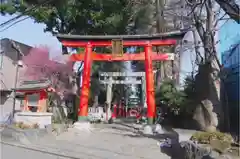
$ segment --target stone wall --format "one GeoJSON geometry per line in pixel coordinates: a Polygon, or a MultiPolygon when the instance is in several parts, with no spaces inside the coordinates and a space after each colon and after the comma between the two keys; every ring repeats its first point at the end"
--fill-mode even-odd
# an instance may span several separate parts
{"type": "Polygon", "coordinates": [[[18,122],[22,122],[22,123],[30,125],[37,124],[39,125],[39,128],[45,128],[47,126],[52,124],[52,113],[48,113],[44,112],[46,113],[30,112],[18,112],[16,113],[15,114],[15,119],[14,117],[15,122],[20,123],[18,122]]]}

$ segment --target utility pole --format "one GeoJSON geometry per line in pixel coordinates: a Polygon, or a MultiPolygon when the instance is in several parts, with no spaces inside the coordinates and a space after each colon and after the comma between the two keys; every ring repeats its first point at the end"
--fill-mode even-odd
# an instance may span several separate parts
{"type": "Polygon", "coordinates": [[[3,63],[3,55],[4,51],[0,49],[0,61],[1,59],[0,64],[0,69],[2,69],[3,63]]]}
{"type": "Polygon", "coordinates": [[[16,62],[17,60],[16,66],[16,70],[14,83],[13,98],[13,105],[12,112],[12,116],[11,120],[15,119],[14,118],[16,103],[16,89],[18,81],[18,77],[20,62],[19,64],[20,60],[19,62],[20,58],[20,54],[21,56],[25,56],[24,55],[21,51],[18,45],[15,45],[17,44],[13,41],[11,41],[12,45],[12,47],[15,51],[16,49],[16,58],[17,56],[16,60],[17,58],[16,62]]]}

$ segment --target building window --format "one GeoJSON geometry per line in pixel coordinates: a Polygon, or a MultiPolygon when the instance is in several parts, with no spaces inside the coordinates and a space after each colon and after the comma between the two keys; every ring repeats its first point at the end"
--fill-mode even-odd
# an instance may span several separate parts
{"type": "Polygon", "coordinates": [[[240,51],[240,47],[237,47],[239,48],[235,51],[237,51],[236,54],[236,58],[237,64],[239,64],[239,60],[240,56],[239,57],[240,51]]]}
{"type": "Polygon", "coordinates": [[[40,95],[39,93],[33,93],[35,94],[31,94],[27,95],[28,106],[30,110],[30,111],[34,112],[38,112],[37,111],[39,105],[40,95]]]}
{"type": "Polygon", "coordinates": [[[234,63],[234,58],[235,57],[231,56],[231,65],[230,63],[231,67],[234,63]]]}
{"type": "Polygon", "coordinates": [[[234,54],[233,58],[234,60],[234,64],[233,62],[234,66],[237,62],[237,54],[234,54]]]}

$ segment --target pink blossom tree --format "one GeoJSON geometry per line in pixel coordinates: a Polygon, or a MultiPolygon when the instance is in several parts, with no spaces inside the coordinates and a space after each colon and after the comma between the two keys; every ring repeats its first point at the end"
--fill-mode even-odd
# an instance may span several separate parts
{"type": "Polygon", "coordinates": [[[47,79],[51,81],[52,85],[52,86],[59,95],[63,97],[66,94],[73,92],[73,85],[70,80],[73,76],[72,65],[73,65],[71,61],[65,60],[65,62],[61,62],[63,61],[63,57],[59,57],[51,60],[49,54],[49,49],[47,48],[41,47],[43,48],[33,48],[27,56],[23,57],[22,61],[23,61],[24,65],[26,66],[22,74],[22,80],[34,80],[47,79]]]}

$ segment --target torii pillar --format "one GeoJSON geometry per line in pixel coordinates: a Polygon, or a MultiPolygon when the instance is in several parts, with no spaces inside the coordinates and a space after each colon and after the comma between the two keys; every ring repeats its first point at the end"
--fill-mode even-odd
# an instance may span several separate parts
{"type": "Polygon", "coordinates": [[[80,103],[80,107],[79,105],[80,110],[78,112],[78,121],[84,121],[88,120],[88,101],[90,89],[90,81],[91,75],[92,59],[91,57],[92,53],[92,46],[90,42],[87,43],[84,59],[83,75],[82,86],[80,103]]]}
{"type": "Polygon", "coordinates": [[[153,72],[152,59],[151,54],[152,56],[152,46],[148,41],[147,43],[144,47],[145,57],[145,64],[146,82],[146,86],[147,104],[147,110],[148,124],[153,124],[154,119],[155,117],[156,111],[154,87],[154,77],[153,72]]]}

